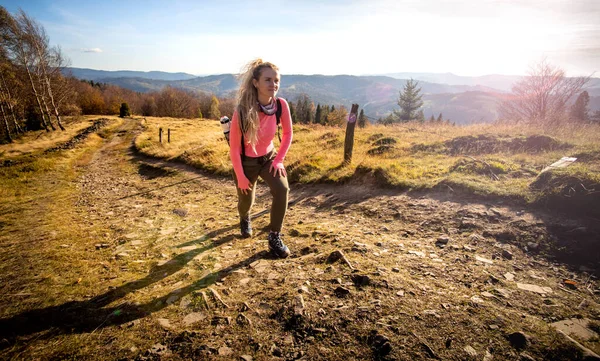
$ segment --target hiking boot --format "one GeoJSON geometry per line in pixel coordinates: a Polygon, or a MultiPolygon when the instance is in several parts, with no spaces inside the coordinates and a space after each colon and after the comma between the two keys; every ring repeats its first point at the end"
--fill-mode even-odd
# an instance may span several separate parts
{"type": "Polygon", "coordinates": [[[279,232],[270,232],[268,237],[268,241],[269,249],[273,254],[280,258],[285,258],[289,256],[290,252],[287,246],[283,242],[279,232]]]}
{"type": "Polygon", "coordinates": [[[243,238],[247,238],[252,237],[252,229],[250,219],[241,219],[240,223],[241,235],[243,238]]]}

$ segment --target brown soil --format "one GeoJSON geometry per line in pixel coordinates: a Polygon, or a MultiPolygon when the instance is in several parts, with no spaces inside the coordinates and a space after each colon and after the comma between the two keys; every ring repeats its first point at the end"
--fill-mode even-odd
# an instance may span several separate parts
{"type": "MultiPolygon", "coordinates": [[[[58,295],[53,306],[37,307],[41,294],[28,295],[27,309],[15,313],[8,307],[15,299],[3,297],[0,324],[0,357],[6,359],[175,360],[203,359],[238,360],[244,355],[256,360],[492,360],[514,360],[530,358],[537,360],[578,360],[582,357],[572,344],[564,340],[548,323],[574,317],[600,321],[597,244],[584,243],[599,238],[598,225],[583,218],[569,219],[498,199],[481,201],[442,191],[425,194],[410,194],[363,185],[292,185],[284,239],[292,251],[290,259],[273,259],[266,251],[270,194],[263,184],[259,186],[253,217],[255,236],[250,239],[239,239],[234,184],[230,178],[209,175],[181,165],[132,155],[130,141],[137,124],[129,121],[97,152],[76,184],[79,190],[77,227],[102,224],[107,232],[92,245],[75,241],[69,246],[86,258],[82,284],[88,283],[88,296],[71,299],[58,295]],[[517,283],[546,287],[543,294],[519,289],[517,283]],[[516,331],[527,335],[522,344],[516,331]]],[[[34,280],[14,276],[8,293],[33,287],[34,280]]],[[[59,264],[56,273],[70,272],[81,263],[59,264]]],[[[12,257],[25,257],[28,247],[11,247],[12,257]]],[[[581,343],[600,353],[599,337],[581,343]]]]}

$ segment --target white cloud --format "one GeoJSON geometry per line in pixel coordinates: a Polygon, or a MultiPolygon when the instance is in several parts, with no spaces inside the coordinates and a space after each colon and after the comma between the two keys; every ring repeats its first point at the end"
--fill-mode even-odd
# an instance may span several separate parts
{"type": "Polygon", "coordinates": [[[101,53],[103,52],[102,49],[98,48],[82,48],[81,51],[87,53],[101,53]]]}

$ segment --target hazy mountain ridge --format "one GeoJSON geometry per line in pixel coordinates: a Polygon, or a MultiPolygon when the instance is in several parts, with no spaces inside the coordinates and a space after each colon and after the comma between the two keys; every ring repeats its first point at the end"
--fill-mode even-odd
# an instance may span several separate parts
{"type": "MultiPolygon", "coordinates": [[[[358,103],[369,117],[376,118],[382,117],[399,108],[397,104],[398,95],[408,78],[417,79],[422,90],[424,103],[423,110],[426,118],[437,117],[441,112],[445,119],[449,119],[459,124],[494,121],[498,117],[497,106],[502,96],[508,92],[504,89],[494,88],[490,84],[506,87],[507,83],[520,77],[497,75],[478,77],[461,77],[451,74],[441,74],[440,78],[430,73],[395,73],[395,75],[407,75],[404,79],[381,75],[365,76],[341,75],[328,76],[324,75],[284,75],[279,93],[281,97],[294,101],[301,94],[307,94],[317,104],[342,104],[348,106],[353,103],[358,103]],[[438,83],[418,79],[420,78],[442,81],[458,82],[463,81],[473,85],[438,83]]],[[[93,81],[105,82],[140,92],[157,91],[167,86],[189,90],[215,94],[219,96],[233,96],[239,85],[235,74],[223,74],[172,80],[150,79],[153,74],[170,74],[174,77],[186,73],[134,72],[138,77],[116,77],[120,72],[97,71],[103,73],[115,73],[115,77],[97,78],[93,81]]],[[[589,106],[592,111],[600,109],[600,79],[594,77],[588,84],[587,89],[591,96],[589,106]]],[[[73,72],[73,76],[82,75],[86,72],[73,72]]]]}
{"type": "Polygon", "coordinates": [[[65,69],[64,74],[70,74],[79,79],[83,79],[96,81],[101,79],[114,78],[122,78],[127,77],[144,79],[161,80],[171,81],[176,80],[182,80],[196,78],[196,75],[180,72],[174,73],[158,71],[151,71],[147,72],[139,71],[122,70],[118,71],[111,71],[99,70],[84,68],[78,68],[70,67],[65,69]]]}

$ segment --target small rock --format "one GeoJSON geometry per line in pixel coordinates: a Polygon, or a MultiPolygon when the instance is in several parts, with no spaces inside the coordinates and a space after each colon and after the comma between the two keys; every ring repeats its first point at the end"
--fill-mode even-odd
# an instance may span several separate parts
{"type": "Polygon", "coordinates": [[[479,256],[475,256],[475,259],[480,262],[482,262],[488,264],[493,264],[493,261],[489,259],[484,258],[479,256]]]}
{"type": "Polygon", "coordinates": [[[529,336],[521,332],[515,332],[510,334],[509,334],[507,338],[511,344],[511,346],[519,350],[524,348],[528,346],[529,340],[529,336]]]}
{"type": "Polygon", "coordinates": [[[531,284],[527,284],[517,283],[517,287],[520,289],[524,290],[541,294],[545,294],[552,293],[552,289],[549,287],[543,287],[531,284]]]}
{"type": "Polygon", "coordinates": [[[488,327],[492,330],[498,330],[499,328],[499,326],[494,324],[490,324],[488,327]]]}
{"type": "Polygon", "coordinates": [[[161,327],[162,327],[166,329],[170,329],[172,327],[169,320],[164,318],[158,318],[157,321],[161,327]]]}
{"type": "Polygon", "coordinates": [[[487,350],[486,350],[483,360],[484,361],[492,361],[493,359],[493,357],[491,353],[487,350]]]}
{"type": "Polygon", "coordinates": [[[579,339],[584,341],[588,341],[593,338],[597,336],[593,331],[588,328],[590,320],[585,318],[581,319],[573,318],[551,323],[550,325],[566,334],[571,336],[575,336],[579,339]]]}
{"type": "Polygon", "coordinates": [[[228,356],[233,354],[233,350],[230,348],[226,346],[225,346],[218,348],[218,355],[221,356],[228,356]]]}
{"type": "Polygon", "coordinates": [[[253,361],[253,357],[249,355],[241,355],[240,358],[240,360],[245,361],[253,361]]]}
{"type": "Polygon", "coordinates": [[[167,356],[171,354],[171,351],[165,346],[159,343],[155,344],[154,344],[151,349],[148,350],[148,353],[152,355],[156,355],[167,356]]]}
{"type": "Polygon", "coordinates": [[[114,257],[119,260],[122,259],[128,258],[131,256],[127,253],[123,252],[118,254],[114,257]]]}
{"type": "Polygon", "coordinates": [[[350,294],[350,290],[340,286],[341,287],[337,287],[334,291],[335,295],[340,298],[343,298],[349,295],[350,294]]]}
{"type": "Polygon", "coordinates": [[[307,286],[303,285],[302,285],[298,291],[300,293],[309,293],[309,290],[307,286]]]}
{"type": "Polygon", "coordinates": [[[401,290],[397,292],[396,295],[402,297],[404,297],[405,293],[403,290],[401,290]]]}
{"type": "Polygon", "coordinates": [[[439,319],[440,318],[441,318],[437,313],[436,311],[432,310],[425,310],[424,309],[423,314],[428,316],[432,316],[439,319]]]}
{"type": "Polygon", "coordinates": [[[400,272],[400,269],[396,267],[395,267],[391,269],[393,270],[392,271],[397,273],[400,272]]]}
{"type": "Polygon", "coordinates": [[[174,296],[170,296],[167,300],[166,302],[168,306],[169,305],[170,305],[177,301],[179,298],[179,296],[173,295],[174,296]]]}
{"type": "Polygon", "coordinates": [[[173,210],[173,213],[181,217],[183,217],[187,216],[188,212],[188,210],[186,209],[178,208],[173,210]]]}
{"type": "Polygon", "coordinates": [[[305,307],[305,303],[302,295],[299,295],[295,297],[294,311],[295,315],[301,315],[304,313],[305,307]]]}
{"type": "Polygon", "coordinates": [[[530,250],[537,250],[539,248],[539,244],[537,243],[532,242],[528,242],[527,244],[527,248],[530,250]]]}
{"type": "Polygon", "coordinates": [[[371,280],[367,275],[355,275],[357,274],[353,275],[352,274],[351,278],[353,282],[356,286],[365,286],[370,284],[371,280]]]}
{"type": "Polygon", "coordinates": [[[477,357],[477,352],[472,346],[468,345],[465,348],[464,346],[464,350],[467,354],[468,355],[472,357],[477,357]]]}
{"type": "Polygon", "coordinates": [[[183,318],[183,321],[184,325],[189,326],[205,319],[206,317],[204,314],[195,312],[187,315],[183,318]]]}
{"type": "Polygon", "coordinates": [[[425,257],[425,253],[420,251],[409,250],[408,253],[411,254],[415,255],[419,257],[425,257]]]}
{"type": "Polygon", "coordinates": [[[509,272],[508,272],[504,274],[504,277],[509,281],[514,281],[515,276],[513,276],[515,275],[509,272]]]}
{"type": "Polygon", "coordinates": [[[476,250],[476,249],[468,245],[463,245],[463,249],[469,252],[475,252],[476,250]]]}
{"type": "Polygon", "coordinates": [[[505,259],[512,260],[513,256],[513,254],[509,251],[504,249],[503,251],[502,249],[502,255],[505,259]]]}
{"type": "Polygon", "coordinates": [[[435,243],[436,246],[440,248],[443,248],[449,243],[450,239],[448,236],[444,235],[443,235],[439,237],[438,238],[435,243]]]}
{"type": "Polygon", "coordinates": [[[388,338],[382,335],[378,334],[373,338],[372,345],[372,346],[376,354],[380,357],[388,355],[392,350],[392,347],[390,342],[388,338]]]}

